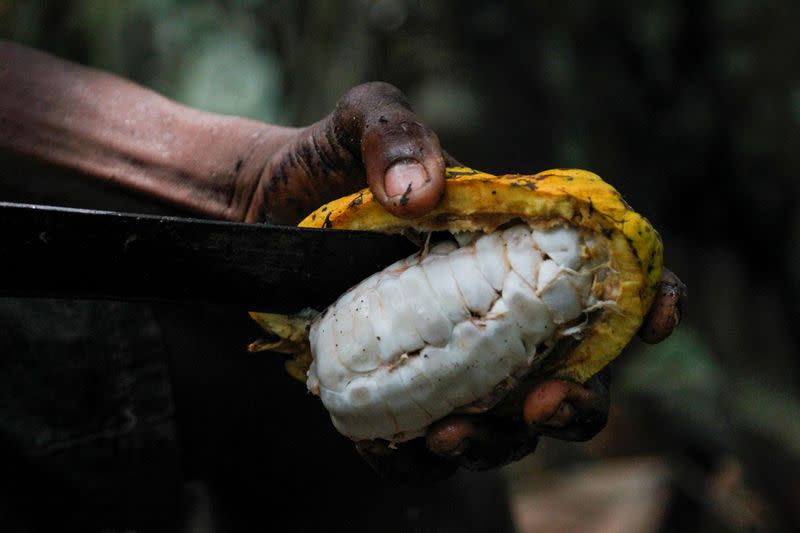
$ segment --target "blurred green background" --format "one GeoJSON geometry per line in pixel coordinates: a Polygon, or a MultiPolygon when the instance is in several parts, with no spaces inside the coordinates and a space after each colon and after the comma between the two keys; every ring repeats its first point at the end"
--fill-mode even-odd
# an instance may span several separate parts
{"type": "Polygon", "coordinates": [[[79,62],[115,72],[191,106],[283,124],[304,125],[325,116],[348,88],[365,81],[384,80],[401,87],[422,119],[438,133],[444,147],[464,163],[489,172],[536,172],[553,167],[583,167],[603,175],[662,232],[668,265],[689,285],[690,296],[681,330],[658,347],[635,342],[616,364],[609,427],[589,444],[542,443],[538,454],[506,469],[519,531],[701,531],[800,530],[800,263],[800,2],[785,0],[606,1],[597,2],[346,0],[336,1],[202,0],[147,0],[120,2],[85,0],[0,0],[0,35],[79,62]]]}

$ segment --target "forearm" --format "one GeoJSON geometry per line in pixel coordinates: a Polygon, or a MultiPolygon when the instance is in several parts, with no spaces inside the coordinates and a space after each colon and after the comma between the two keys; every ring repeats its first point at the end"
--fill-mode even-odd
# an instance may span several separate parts
{"type": "Polygon", "coordinates": [[[213,217],[235,220],[243,219],[263,168],[270,155],[296,131],[244,119],[203,112],[180,105],[142,87],[112,75],[70,63],[12,43],[0,42],[0,150],[23,154],[77,170],[92,176],[143,192],[213,217]]]}

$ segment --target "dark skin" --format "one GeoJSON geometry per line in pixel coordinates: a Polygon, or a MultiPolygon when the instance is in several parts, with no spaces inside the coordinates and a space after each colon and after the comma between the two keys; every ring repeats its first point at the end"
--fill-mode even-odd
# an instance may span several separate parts
{"type": "MultiPolygon", "coordinates": [[[[438,137],[415,116],[401,91],[383,82],[356,86],[343,97],[329,116],[306,128],[284,128],[250,120],[207,113],[185,107],[120,78],[80,66],[8,42],[0,45],[0,105],[0,151],[53,163],[158,198],[209,217],[240,221],[294,224],[318,205],[369,185],[376,199],[396,216],[411,218],[425,214],[439,203],[445,187],[444,167],[457,163],[440,148],[438,137]]],[[[364,459],[385,475],[410,482],[422,482],[447,476],[460,467],[480,470],[499,466],[532,453],[540,436],[569,440],[588,440],[605,426],[609,404],[608,377],[606,371],[582,384],[553,379],[527,380],[513,396],[514,402],[480,415],[454,415],[432,424],[425,437],[394,447],[381,440],[355,443],[364,459]]],[[[644,339],[655,343],[667,337],[680,320],[680,305],[685,293],[679,280],[668,272],[642,330],[644,339]]]]}

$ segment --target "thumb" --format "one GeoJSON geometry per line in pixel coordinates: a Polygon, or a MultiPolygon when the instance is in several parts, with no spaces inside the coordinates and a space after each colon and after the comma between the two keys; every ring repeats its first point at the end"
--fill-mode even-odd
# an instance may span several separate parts
{"type": "Polygon", "coordinates": [[[367,182],[375,197],[388,211],[397,216],[411,218],[425,214],[437,205],[443,194],[445,182],[445,161],[437,136],[416,117],[402,93],[396,87],[383,83],[370,83],[353,88],[340,102],[332,117],[334,125],[341,131],[348,132],[344,140],[358,141],[367,182]]]}

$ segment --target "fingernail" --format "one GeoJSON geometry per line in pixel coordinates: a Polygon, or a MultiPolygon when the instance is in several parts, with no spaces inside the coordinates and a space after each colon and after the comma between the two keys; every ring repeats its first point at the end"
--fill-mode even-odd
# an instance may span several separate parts
{"type": "Polygon", "coordinates": [[[555,413],[541,425],[554,428],[562,428],[564,427],[573,421],[576,411],[574,406],[569,402],[566,401],[561,403],[555,413]]]}
{"type": "Polygon", "coordinates": [[[404,159],[395,162],[387,170],[384,177],[384,186],[387,196],[391,197],[407,195],[412,191],[420,189],[425,184],[430,181],[430,179],[424,166],[419,161],[408,159],[404,159]]]}

